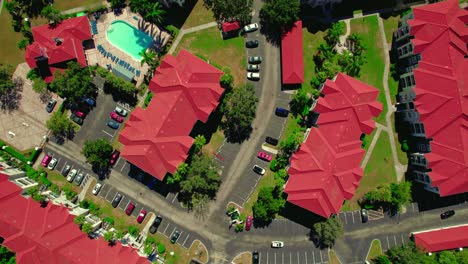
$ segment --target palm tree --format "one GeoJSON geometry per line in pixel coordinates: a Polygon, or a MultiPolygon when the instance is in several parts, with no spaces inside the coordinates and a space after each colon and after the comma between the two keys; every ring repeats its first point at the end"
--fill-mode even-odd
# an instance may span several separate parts
{"type": "Polygon", "coordinates": [[[152,4],[151,5],[147,11],[146,15],[143,17],[148,21],[157,24],[162,24],[164,20],[164,17],[166,13],[162,6],[159,2],[156,2],[152,4]]]}

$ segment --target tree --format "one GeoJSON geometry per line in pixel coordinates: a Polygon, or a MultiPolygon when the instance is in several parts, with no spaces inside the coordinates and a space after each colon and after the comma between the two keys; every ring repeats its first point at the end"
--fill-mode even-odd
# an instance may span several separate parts
{"type": "Polygon", "coordinates": [[[378,256],[374,259],[372,259],[372,263],[375,264],[392,264],[386,255],[380,255],[378,256]]]}
{"type": "Polygon", "coordinates": [[[254,218],[256,223],[263,225],[269,224],[280,210],[284,208],[285,203],[285,199],[282,197],[282,193],[281,188],[267,187],[262,187],[259,191],[257,200],[254,204],[252,210],[253,208],[253,212],[254,218]]]}
{"type": "Polygon", "coordinates": [[[123,236],[123,232],[121,231],[117,231],[115,234],[116,239],[121,239],[123,236]]]}
{"type": "Polygon", "coordinates": [[[33,87],[32,87],[34,91],[41,94],[47,91],[47,84],[41,78],[37,78],[33,80],[33,87]]]}
{"type": "Polygon", "coordinates": [[[420,263],[423,264],[435,264],[438,262],[432,256],[428,256],[422,251],[417,248],[414,243],[410,243],[405,245],[393,247],[387,250],[386,254],[391,263],[406,264],[420,263]]]}
{"type": "Polygon", "coordinates": [[[250,23],[252,16],[251,16],[253,8],[253,0],[232,0],[228,1],[222,0],[204,0],[204,6],[207,8],[212,10],[216,20],[223,21],[228,20],[226,21],[237,20],[242,24],[246,24],[250,23]]]}
{"type": "Polygon", "coordinates": [[[159,65],[160,64],[159,57],[158,53],[152,50],[146,50],[148,51],[143,51],[138,54],[141,56],[142,56],[141,63],[141,65],[142,67],[145,62],[150,67],[150,71],[153,72],[159,65]]]}
{"type": "Polygon", "coordinates": [[[344,232],[343,222],[337,217],[334,216],[322,222],[315,223],[313,226],[314,231],[318,236],[321,244],[326,247],[332,247],[337,239],[343,236],[344,232]]]}
{"type": "Polygon", "coordinates": [[[468,251],[466,250],[462,250],[464,251],[458,251],[456,254],[457,259],[458,263],[462,264],[463,263],[468,263],[468,251]]]}
{"type": "Polygon", "coordinates": [[[89,234],[92,230],[93,232],[93,228],[91,224],[89,223],[85,223],[81,226],[81,229],[84,233],[89,234]]]}
{"type": "Polygon", "coordinates": [[[376,189],[369,192],[364,195],[366,202],[368,202],[372,204],[385,203],[390,203],[392,200],[392,194],[390,188],[389,189],[387,184],[382,186],[378,186],[376,189]]]}
{"type": "Polygon", "coordinates": [[[74,61],[72,61],[67,63],[67,68],[64,72],[60,71],[56,71],[54,74],[54,80],[50,83],[50,87],[52,91],[57,91],[62,98],[66,98],[71,104],[75,105],[81,102],[82,98],[86,97],[90,97],[94,98],[96,94],[97,90],[95,86],[92,81],[92,75],[90,71],[87,67],[82,68],[80,64],[74,61]]]}
{"type": "Polygon", "coordinates": [[[140,232],[138,228],[134,226],[129,226],[128,228],[128,232],[131,236],[136,237],[137,237],[138,233],[140,232]]]}
{"type": "Polygon", "coordinates": [[[293,95],[293,97],[290,103],[290,107],[292,112],[293,113],[302,117],[302,118],[306,117],[309,113],[312,102],[312,100],[304,86],[300,86],[302,87],[296,91],[293,95]]]}
{"type": "Polygon", "coordinates": [[[332,47],[336,45],[339,41],[339,37],[345,33],[344,31],[345,27],[345,23],[341,22],[337,22],[332,24],[331,28],[329,28],[325,37],[324,38],[328,45],[332,46],[332,47]]]}
{"type": "Polygon", "coordinates": [[[58,138],[70,137],[74,135],[76,126],[73,123],[66,115],[59,111],[55,111],[52,115],[50,119],[46,122],[46,127],[52,132],[53,136],[57,137],[58,138]]]}
{"type": "Polygon", "coordinates": [[[183,162],[181,163],[180,163],[177,170],[174,174],[169,176],[167,179],[167,183],[170,184],[178,184],[181,180],[185,179],[188,172],[189,167],[187,163],[183,162]]]}
{"type": "Polygon", "coordinates": [[[255,117],[258,99],[255,95],[255,91],[253,86],[250,82],[246,84],[242,85],[232,91],[226,98],[226,102],[223,106],[224,118],[222,125],[224,129],[224,133],[230,142],[241,142],[249,136],[252,129],[251,124],[255,117]]]}
{"type": "Polygon", "coordinates": [[[10,251],[5,247],[1,245],[0,246],[0,263],[5,264],[15,264],[16,262],[15,253],[10,251]]]}
{"type": "Polygon", "coordinates": [[[75,217],[74,222],[74,223],[80,226],[84,224],[85,222],[85,216],[83,215],[82,215],[75,217]]]}
{"type": "Polygon", "coordinates": [[[437,254],[437,259],[439,264],[455,264],[459,263],[455,255],[452,251],[443,251],[437,254]]]}
{"type": "Polygon", "coordinates": [[[148,4],[148,8],[147,12],[144,17],[145,19],[146,20],[156,24],[162,24],[164,21],[164,19],[166,12],[160,3],[156,1],[154,2],[151,1],[149,5],[148,4]]]}
{"type": "Polygon", "coordinates": [[[297,20],[299,20],[300,6],[299,1],[279,0],[266,0],[260,11],[260,16],[261,20],[264,24],[268,24],[272,28],[281,29],[285,32],[291,30],[297,20]]]}
{"type": "Polygon", "coordinates": [[[401,210],[403,206],[407,205],[412,201],[411,190],[411,182],[407,181],[403,181],[399,183],[391,183],[390,188],[392,196],[392,200],[391,202],[393,206],[397,207],[399,211],[401,210]]]}
{"type": "Polygon", "coordinates": [[[15,84],[13,81],[13,70],[11,66],[9,65],[0,64],[0,95],[4,95],[6,94],[10,91],[15,88],[15,84]]]}
{"type": "Polygon", "coordinates": [[[61,15],[59,10],[57,9],[52,5],[46,5],[41,11],[41,16],[42,16],[49,20],[49,24],[53,26],[55,26],[61,22],[63,18],[63,16],[61,15]]]}
{"type": "Polygon", "coordinates": [[[111,231],[109,231],[105,233],[104,236],[104,240],[108,242],[112,241],[114,239],[115,233],[111,231]]]}
{"type": "Polygon", "coordinates": [[[109,167],[109,160],[113,151],[113,148],[107,140],[103,139],[98,139],[93,141],[87,140],[84,145],[82,153],[86,158],[87,162],[91,164],[94,167],[98,169],[104,169],[109,167]]]}
{"type": "Polygon", "coordinates": [[[112,8],[116,8],[123,7],[125,4],[125,0],[110,0],[110,4],[112,8]]]}
{"type": "Polygon", "coordinates": [[[24,39],[26,38],[22,39],[18,42],[18,48],[21,50],[25,50],[28,45],[30,44],[28,39],[24,39]]]}
{"type": "Polygon", "coordinates": [[[203,147],[206,143],[206,138],[202,135],[197,135],[194,140],[194,145],[193,143],[194,148],[194,152],[196,153],[200,153],[203,147]]]}
{"type": "Polygon", "coordinates": [[[232,76],[231,69],[228,67],[224,67],[223,70],[224,74],[221,76],[220,80],[220,84],[226,91],[230,91],[232,88],[233,83],[234,81],[234,77],[232,76]]]}

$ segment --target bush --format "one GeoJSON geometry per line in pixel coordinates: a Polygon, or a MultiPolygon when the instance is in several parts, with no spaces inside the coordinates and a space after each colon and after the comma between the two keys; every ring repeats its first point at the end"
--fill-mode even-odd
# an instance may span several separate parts
{"type": "Polygon", "coordinates": [[[108,223],[112,225],[114,225],[114,219],[110,217],[105,217],[103,220],[103,221],[108,223]]]}
{"type": "Polygon", "coordinates": [[[145,244],[156,244],[156,240],[152,237],[147,237],[146,241],[145,239],[145,244]]]}
{"type": "Polygon", "coordinates": [[[237,224],[235,227],[235,232],[242,232],[244,228],[244,225],[242,224],[237,224]]]}
{"type": "Polygon", "coordinates": [[[176,38],[179,33],[179,29],[172,25],[168,25],[166,28],[166,29],[171,35],[174,39],[176,38]]]}
{"type": "Polygon", "coordinates": [[[63,189],[63,193],[64,192],[67,199],[69,200],[73,200],[77,195],[77,193],[72,190],[71,189],[69,186],[65,186],[63,189]]]}
{"type": "Polygon", "coordinates": [[[139,231],[139,229],[137,227],[133,226],[129,226],[128,228],[128,232],[131,236],[136,237],[138,235],[139,231]]]}
{"type": "Polygon", "coordinates": [[[143,108],[147,108],[147,107],[151,101],[152,98],[154,94],[152,93],[154,92],[148,92],[147,96],[146,96],[144,101],[143,108]]]}
{"type": "Polygon", "coordinates": [[[164,254],[166,252],[166,248],[165,248],[164,244],[160,243],[158,245],[158,250],[159,254],[164,254]]]}
{"type": "Polygon", "coordinates": [[[39,179],[41,180],[39,181],[48,187],[50,187],[52,184],[47,178],[45,175],[41,175],[39,179]]]}
{"type": "Polygon", "coordinates": [[[49,190],[53,192],[53,193],[58,195],[59,193],[60,195],[60,190],[58,186],[56,184],[52,184],[49,188],[49,190]]]}

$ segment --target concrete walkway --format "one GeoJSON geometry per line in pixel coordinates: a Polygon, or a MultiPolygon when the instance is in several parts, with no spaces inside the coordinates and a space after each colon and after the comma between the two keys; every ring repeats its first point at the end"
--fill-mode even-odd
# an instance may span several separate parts
{"type": "Polygon", "coordinates": [[[217,22],[212,22],[205,24],[201,25],[186,29],[181,29],[176,39],[172,45],[168,53],[171,54],[173,54],[179,43],[184,35],[185,34],[186,34],[198,31],[217,26],[217,22]]]}
{"type": "Polygon", "coordinates": [[[82,6],[66,10],[62,11],[61,14],[69,14],[81,12],[90,9],[95,8],[101,6],[105,6],[109,7],[111,5],[106,1],[102,1],[104,2],[92,4],[87,6],[82,6]]]}

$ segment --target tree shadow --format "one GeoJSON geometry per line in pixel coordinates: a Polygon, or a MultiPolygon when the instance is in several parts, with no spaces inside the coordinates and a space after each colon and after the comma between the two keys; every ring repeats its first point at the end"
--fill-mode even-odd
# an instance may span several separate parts
{"type": "Polygon", "coordinates": [[[39,98],[42,103],[46,103],[50,100],[52,99],[52,93],[50,91],[46,90],[45,90],[39,94],[39,98]]]}
{"type": "Polygon", "coordinates": [[[179,5],[175,4],[171,5],[166,11],[166,13],[164,21],[164,26],[171,25],[175,26],[176,28],[181,29],[183,25],[193,9],[197,2],[202,0],[186,0],[182,8],[179,5]]]}
{"type": "Polygon", "coordinates": [[[3,112],[7,112],[9,113],[13,111],[18,110],[22,98],[22,94],[24,81],[19,78],[17,78],[13,80],[13,81],[15,85],[12,89],[7,90],[4,94],[0,96],[0,107],[3,112]]]}

